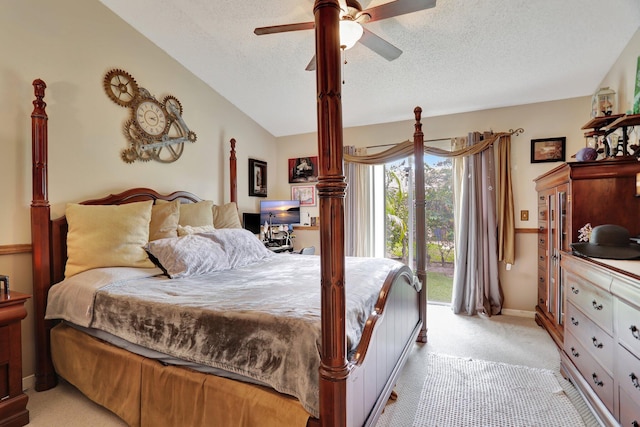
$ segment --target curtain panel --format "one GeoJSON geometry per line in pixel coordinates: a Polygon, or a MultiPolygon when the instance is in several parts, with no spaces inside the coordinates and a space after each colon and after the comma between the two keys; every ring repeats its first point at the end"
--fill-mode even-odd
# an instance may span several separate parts
{"type": "MultiPolygon", "coordinates": [[[[454,164],[455,209],[454,214],[456,231],[455,244],[456,255],[451,306],[455,314],[464,313],[471,315],[479,312],[490,316],[501,312],[503,299],[498,273],[498,261],[496,211],[496,180],[493,145],[471,156],[455,157],[454,164]]],[[[477,132],[469,134],[468,139],[458,138],[453,141],[454,147],[477,145],[482,143],[481,135],[477,132]]]]}
{"type": "MultiPolygon", "coordinates": [[[[346,181],[348,185],[345,200],[345,255],[350,256],[370,257],[374,255],[373,221],[373,210],[372,183],[373,177],[370,165],[354,163],[345,164],[346,181]]],[[[345,156],[366,156],[366,148],[357,148],[353,146],[345,146],[343,150],[345,156]]]]}

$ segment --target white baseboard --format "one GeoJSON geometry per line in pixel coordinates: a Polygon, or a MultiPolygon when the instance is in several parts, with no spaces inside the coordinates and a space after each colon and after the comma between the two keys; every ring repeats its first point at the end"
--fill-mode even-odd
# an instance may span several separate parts
{"type": "Polygon", "coordinates": [[[22,380],[22,386],[23,390],[33,389],[35,386],[35,375],[29,375],[31,376],[24,377],[22,380]]]}
{"type": "Polygon", "coordinates": [[[502,309],[502,314],[507,315],[515,316],[518,317],[535,318],[535,311],[516,310],[512,309],[502,309]]]}

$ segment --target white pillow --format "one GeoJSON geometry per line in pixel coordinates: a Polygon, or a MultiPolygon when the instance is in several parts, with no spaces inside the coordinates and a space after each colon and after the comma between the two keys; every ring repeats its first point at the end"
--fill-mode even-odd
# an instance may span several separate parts
{"type": "Polygon", "coordinates": [[[176,278],[201,275],[230,268],[227,256],[220,245],[213,240],[197,235],[190,234],[176,238],[167,238],[149,242],[146,248],[151,255],[157,259],[159,264],[171,278],[176,278]]]}
{"type": "Polygon", "coordinates": [[[202,234],[201,237],[211,239],[221,245],[228,258],[229,264],[231,268],[237,268],[246,266],[269,257],[275,255],[271,250],[267,249],[264,245],[254,234],[247,230],[243,229],[230,228],[228,229],[217,229],[212,233],[202,234]]]}

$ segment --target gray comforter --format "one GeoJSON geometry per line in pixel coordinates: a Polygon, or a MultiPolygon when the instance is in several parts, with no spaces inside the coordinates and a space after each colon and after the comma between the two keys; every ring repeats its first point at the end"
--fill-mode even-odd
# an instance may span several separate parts
{"type": "MultiPolygon", "coordinates": [[[[295,396],[313,416],[318,416],[318,386],[321,338],[320,307],[320,257],[297,255],[278,255],[241,267],[193,277],[170,279],[153,269],[141,274],[140,269],[98,269],[79,274],[53,287],[50,294],[47,318],[58,318],[105,331],[133,343],[183,359],[240,374],[270,385],[277,391],[295,396]],[[99,277],[100,285],[83,285],[90,290],[78,291],[77,287],[91,275],[99,277]]],[[[373,309],[383,283],[390,271],[399,265],[393,260],[366,258],[347,258],[346,277],[347,311],[346,326],[349,351],[354,350],[359,340],[366,320],[373,309]]]]}

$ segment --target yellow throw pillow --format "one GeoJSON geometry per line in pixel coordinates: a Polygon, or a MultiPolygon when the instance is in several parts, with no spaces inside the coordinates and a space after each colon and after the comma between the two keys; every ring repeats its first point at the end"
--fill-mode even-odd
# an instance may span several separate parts
{"type": "Polygon", "coordinates": [[[213,202],[209,200],[195,203],[180,203],[180,212],[179,225],[196,227],[213,225],[213,215],[212,210],[213,202]]]}
{"type": "Polygon", "coordinates": [[[180,212],[180,204],[179,199],[168,203],[160,203],[152,206],[151,217],[149,228],[149,241],[153,241],[164,238],[177,237],[177,227],[179,222],[180,212]]]}
{"type": "Polygon", "coordinates": [[[221,206],[213,205],[213,224],[216,229],[229,228],[242,228],[238,211],[237,206],[235,202],[231,202],[221,206]]]}
{"type": "Polygon", "coordinates": [[[68,224],[67,245],[67,253],[68,257],[64,276],[69,277],[86,270],[102,267],[140,267],[149,268],[155,266],[150,260],[144,248],[148,241],[152,205],[153,201],[147,201],[120,205],[90,205],[70,204],[66,205],[66,216],[68,224]]]}

